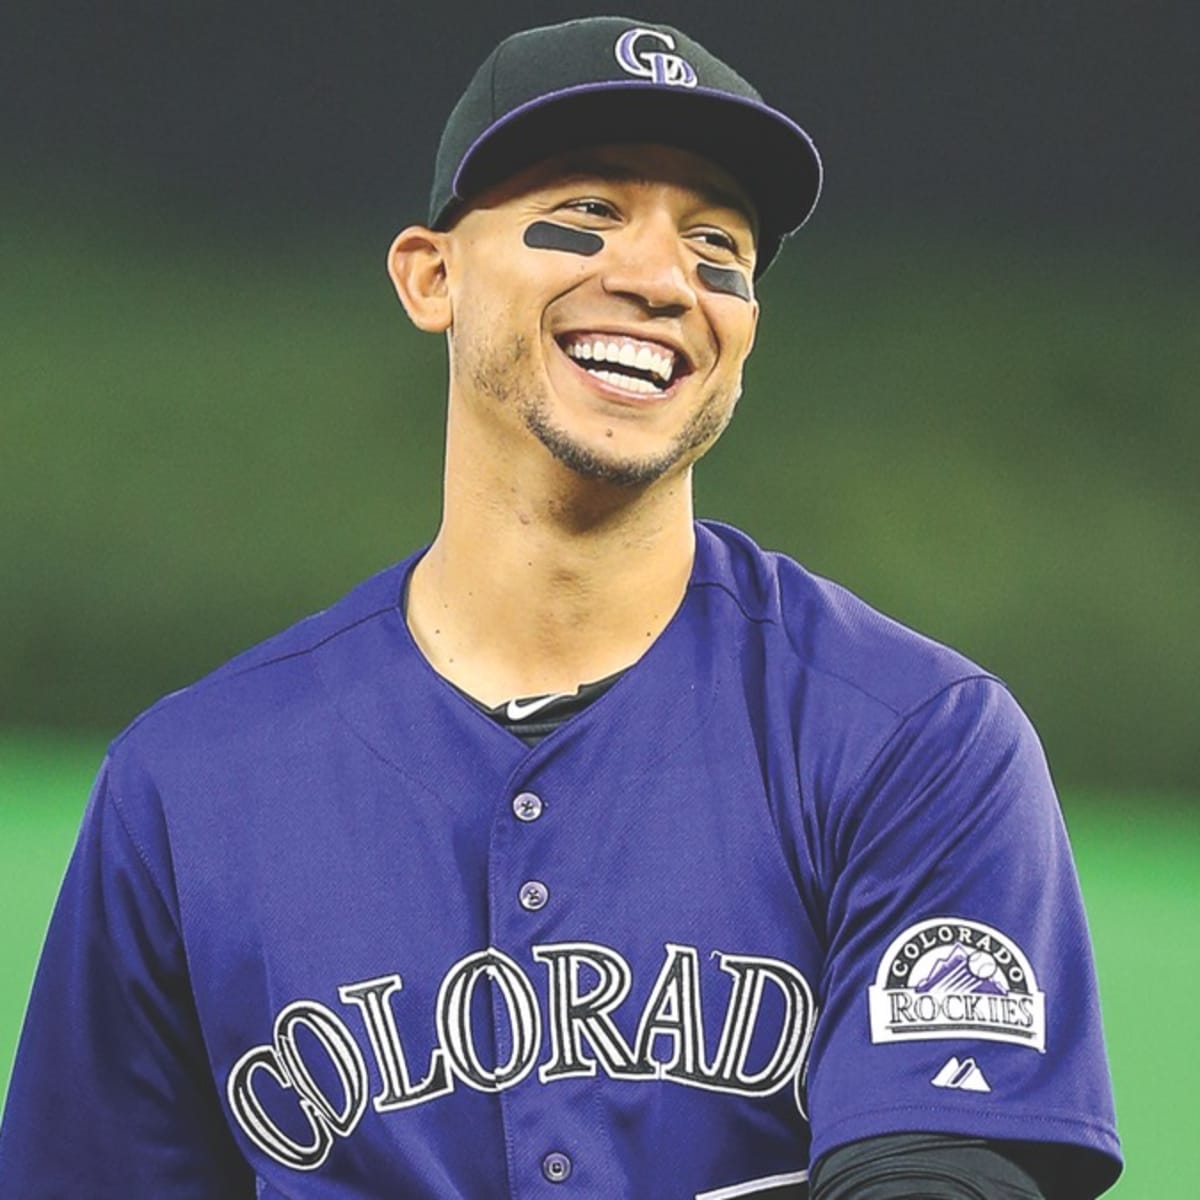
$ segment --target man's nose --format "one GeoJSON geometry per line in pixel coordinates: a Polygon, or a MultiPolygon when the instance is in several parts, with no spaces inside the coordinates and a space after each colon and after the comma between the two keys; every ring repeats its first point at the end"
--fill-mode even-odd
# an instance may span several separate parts
{"type": "Polygon", "coordinates": [[[606,265],[603,278],[604,289],[611,294],[631,297],[651,311],[679,314],[697,304],[697,295],[689,278],[687,253],[674,222],[665,213],[631,223],[618,233],[606,236],[606,265]]]}

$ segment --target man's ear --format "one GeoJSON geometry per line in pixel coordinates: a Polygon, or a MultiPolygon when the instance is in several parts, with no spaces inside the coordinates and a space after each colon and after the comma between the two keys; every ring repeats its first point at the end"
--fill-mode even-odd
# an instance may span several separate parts
{"type": "Polygon", "coordinates": [[[413,225],[400,232],[392,243],[388,256],[388,271],[398,296],[413,324],[423,332],[443,333],[450,327],[452,314],[446,275],[445,250],[445,235],[422,226],[413,225]]]}

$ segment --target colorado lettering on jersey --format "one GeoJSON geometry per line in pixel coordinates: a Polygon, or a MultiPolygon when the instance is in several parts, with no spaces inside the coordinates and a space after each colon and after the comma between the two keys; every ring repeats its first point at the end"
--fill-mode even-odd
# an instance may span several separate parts
{"type": "Polygon", "coordinates": [[[360,1017],[379,1083],[373,1098],[366,1057],[346,1020],[316,1000],[295,1000],[276,1016],[272,1043],[255,1047],[240,1057],[228,1075],[226,1093],[231,1112],[250,1141],[285,1167],[306,1171],[321,1167],[336,1140],[353,1134],[370,1101],[376,1112],[387,1113],[434,1101],[460,1084],[491,1094],[519,1085],[535,1071],[540,1084],[604,1073],[615,1080],[670,1080],[682,1085],[751,1096],[767,1096],[790,1084],[801,1108],[802,1075],[815,1020],[812,992],[803,974],[790,963],[772,958],[714,952],[711,957],[732,982],[714,1054],[709,1062],[697,948],[667,942],[664,959],[642,1008],[632,1042],[626,1038],[613,1017],[634,986],[632,967],[615,949],[596,943],[568,942],[533,946],[532,957],[547,968],[547,1001],[544,1015],[533,980],[514,959],[493,947],[474,952],[452,964],[440,984],[434,1017],[437,1039],[424,1068],[415,1076],[397,1027],[392,1001],[404,986],[398,973],[339,986],[338,998],[360,1017]],[[473,998],[480,985],[491,986],[509,1029],[507,1059],[489,1064],[479,1050],[492,1044],[490,1031],[477,1030],[472,1019],[473,998]],[[291,1092],[308,1137],[297,1136],[294,1120],[280,1121],[270,1115],[261,1084],[275,1093],[291,1092]],[[773,990],[773,1024],[760,1029],[768,989],[773,990]],[[538,1065],[545,1021],[549,1056],[538,1065]]]}

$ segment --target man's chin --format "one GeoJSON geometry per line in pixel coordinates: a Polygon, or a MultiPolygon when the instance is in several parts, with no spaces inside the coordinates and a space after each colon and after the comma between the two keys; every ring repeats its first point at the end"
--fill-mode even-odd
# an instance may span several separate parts
{"type": "Polygon", "coordinates": [[[643,456],[621,455],[573,437],[547,422],[540,413],[529,413],[527,419],[531,431],[557,461],[583,479],[625,488],[639,488],[656,482],[676,468],[680,455],[673,445],[667,453],[643,456]]]}

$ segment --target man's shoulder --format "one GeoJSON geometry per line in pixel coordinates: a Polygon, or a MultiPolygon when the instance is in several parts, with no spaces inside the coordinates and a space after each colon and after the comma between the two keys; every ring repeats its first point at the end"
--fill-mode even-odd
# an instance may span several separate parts
{"type": "Polygon", "coordinates": [[[298,712],[311,702],[317,686],[310,662],[317,651],[337,645],[348,633],[382,616],[400,611],[404,581],[412,559],[406,559],[363,581],[330,606],[304,618],[236,656],[188,686],[166,695],[134,719],[112,744],[115,753],[133,743],[147,751],[173,752],[184,748],[189,741],[211,737],[217,731],[246,731],[257,724],[293,720],[298,712]]]}
{"type": "Polygon", "coordinates": [[[765,550],[744,532],[727,525],[705,521],[697,531],[702,544],[696,581],[721,588],[730,596],[746,621],[768,629],[776,653],[784,656],[790,669],[800,670],[836,691],[851,690],[899,715],[908,712],[954,683],[995,676],[962,653],[880,611],[843,585],[816,574],[783,552],[765,550]]]}

